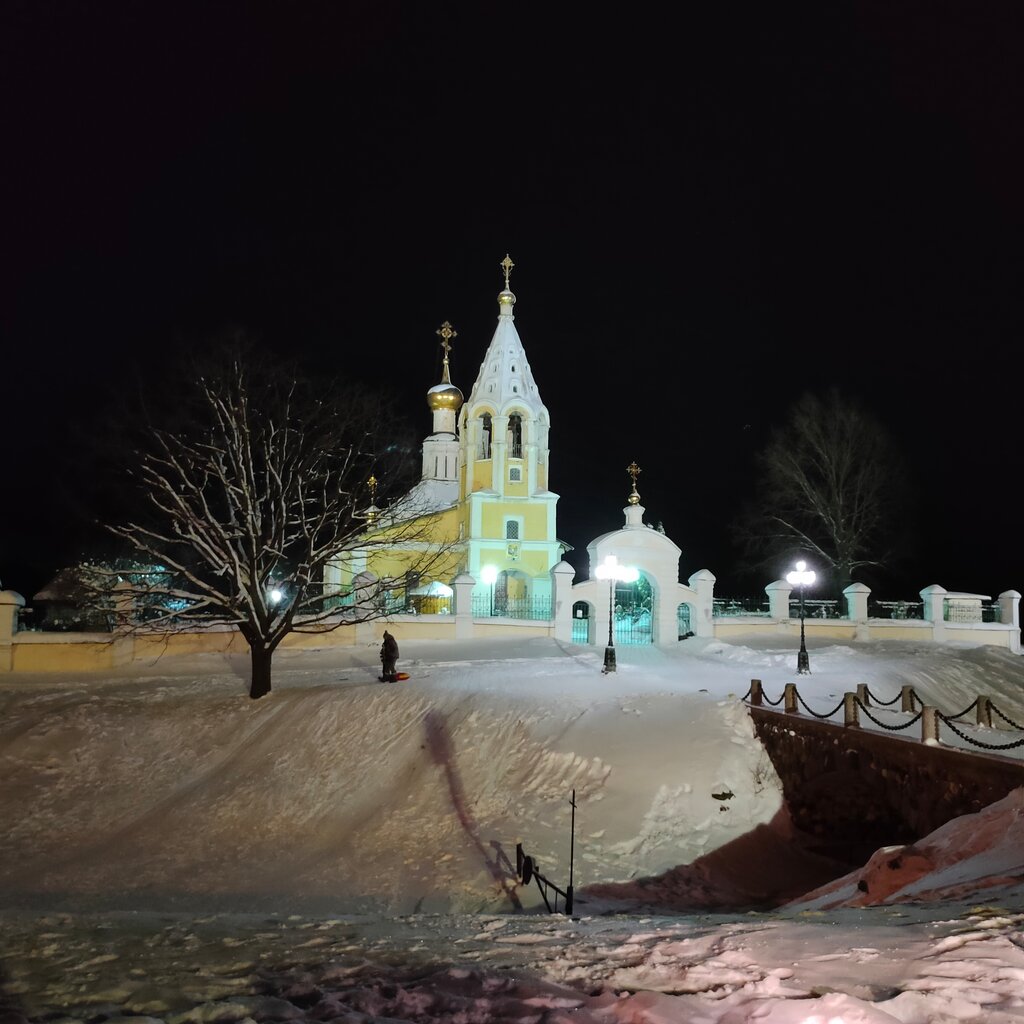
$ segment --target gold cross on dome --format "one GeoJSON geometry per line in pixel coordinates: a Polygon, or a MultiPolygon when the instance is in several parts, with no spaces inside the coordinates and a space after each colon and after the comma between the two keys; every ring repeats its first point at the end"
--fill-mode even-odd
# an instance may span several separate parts
{"type": "Polygon", "coordinates": [[[632,477],[632,490],[629,496],[629,504],[638,504],[640,500],[636,487],[637,478],[641,470],[634,460],[627,468],[627,473],[632,477]]]}
{"type": "Polygon", "coordinates": [[[375,503],[376,489],[378,485],[378,481],[375,476],[371,474],[367,481],[370,492],[371,500],[371,504],[375,503]]]}
{"type": "Polygon", "coordinates": [[[507,253],[500,265],[503,269],[505,280],[505,287],[507,291],[511,285],[509,285],[510,273],[514,266],[513,262],[507,253]]]}
{"type": "Polygon", "coordinates": [[[457,336],[457,332],[452,328],[451,322],[445,321],[435,333],[442,337],[442,346],[445,356],[446,360],[451,347],[450,340],[457,336]]]}

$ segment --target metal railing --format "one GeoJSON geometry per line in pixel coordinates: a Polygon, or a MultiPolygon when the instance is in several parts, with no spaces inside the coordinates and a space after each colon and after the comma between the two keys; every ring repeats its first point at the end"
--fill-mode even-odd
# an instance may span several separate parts
{"type": "Polygon", "coordinates": [[[873,618],[897,620],[924,620],[924,606],[923,602],[898,601],[869,601],[869,617],[873,618]]]}
{"type": "MultiPolygon", "coordinates": [[[[846,617],[845,607],[840,607],[846,603],[837,600],[819,599],[805,599],[803,603],[804,607],[804,618],[809,619],[838,619],[846,617]]],[[[789,618],[794,619],[800,618],[800,599],[789,601],[789,618]]]]}
{"type": "Polygon", "coordinates": [[[747,598],[722,598],[713,600],[713,617],[748,616],[755,616],[770,617],[770,612],[768,599],[747,598]]]}
{"type": "Polygon", "coordinates": [[[943,607],[943,619],[948,622],[966,624],[982,622],[1001,623],[1001,609],[998,604],[968,603],[961,603],[945,600],[943,607]]]}
{"type": "Polygon", "coordinates": [[[497,617],[521,620],[550,620],[552,616],[552,602],[550,598],[509,598],[498,595],[483,594],[472,597],[472,613],[474,618],[490,618],[497,617]]]}
{"type": "Polygon", "coordinates": [[[384,603],[384,610],[388,615],[403,614],[453,614],[453,599],[449,596],[413,595],[398,595],[385,598],[384,603]]]}

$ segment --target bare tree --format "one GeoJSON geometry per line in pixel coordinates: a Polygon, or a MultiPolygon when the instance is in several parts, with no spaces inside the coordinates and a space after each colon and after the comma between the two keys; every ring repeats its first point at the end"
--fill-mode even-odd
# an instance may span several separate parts
{"type": "Polygon", "coordinates": [[[762,568],[775,563],[781,555],[806,554],[825,568],[839,590],[849,584],[860,569],[883,566],[891,558],[891,529],[895,513],[903,502],[903,480],[894,446],[881,425],[859,405],[833,389],[822,398],[807,393],[794,406],[785,425],[775,431],[765,449],[758,455],[755,500],[735,522],[734,536],[753,564],[762,568]]]}
{"type": "Polygon", "coordinates": [[[197,377],[174,427],[150,426],[128,472],[143,493],[142,513],[128,521],[104,525],[140,558],[153,564],[154,572],[122,576],[120,590],[133,598],[146,630],[182,630],[213,623],[233,624],[248,642],[251,658],[251,698],[270,693],[272,655],[288,633],[321,630],[381,616],[383,608],[373,595],[324,585],[326,566],[381,545],[399,553],[395,578],[380,577],[373,585],[374,593],[404,585],[406,572],[426,573],[451,566],[451,546],[430,536],[430,520],[409,504],[413,448],[396,440],[395,423],[388,411],[394,404],[361,388],[319,386],[282,367],[262,364],[250,354],[235,353],[217,370],[197,377]],[[366,508],[384,506],[367,521],[366,508]]]}

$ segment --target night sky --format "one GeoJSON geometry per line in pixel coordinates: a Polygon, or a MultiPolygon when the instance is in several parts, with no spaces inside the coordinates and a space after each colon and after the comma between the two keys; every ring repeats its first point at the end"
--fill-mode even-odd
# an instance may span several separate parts
{"type": "Polygon", "coordinates": [[[880,418],[907,459],[916,505],[906,513],[917,549],[871,584],[904,599],[930,584],[991,594],[1024,586],[1024,549],[1019,532],[1020,348],[1024,325],[1024,119],[1021,106],[1021,40],[1008,4],[824,3],[809,9],[622,5],[610,16],[591,6],[415,3],[66,3],[8,0],[0,7],[0,84],[3,96],[0,388],[6,432],[0,489],[0,581],[28,596],[89,546],[96,431],[140,378],[156,386],[224,331],[236,328],[321,373],[392,388],[420,437],[431,431],[424,392],[440,378],[439,324],[456,326],[451,375],[467,396],[496,323],[501,257],[511,253],[518,328],[552,423],[552,489],[559,493],[559,532],[583,576],[587,541],[620,525],[634,459],[648,522],[659,522],[682,549],[681,576],[709,567],[722,595],[758,593],[765,582],[744,579],[726,526],[752,491],[752,457],[801,393],[837,386],[880,418]]]}

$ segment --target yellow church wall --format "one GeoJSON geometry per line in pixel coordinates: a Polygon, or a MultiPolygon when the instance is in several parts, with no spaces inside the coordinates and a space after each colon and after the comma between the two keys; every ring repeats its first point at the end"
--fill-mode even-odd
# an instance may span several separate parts
{"type": "Polygon", "coordinates": [[[526,479],[526,468],[524,465],[522,470],[523,479],[517,482],[509,480],[506,484],[506,493],[509,497],[519,499],[524,499],[528,497],[528,483],[526,479]]]}
{"type": "Polygon", "coordinates": [[[421,615],[417,616],[404,616],[399,620],[390,618],[379,620],[373,624],[378,630],[379,636],[386,627],[396,638],[400,647],[403,640],[434,640],[438,639],[451,640],[455,639],[455,617],[451,615],[421,615]]]}
{"type": "Polygon", "coordinates": [[[519,572],[527,576],[535,577],[548,574],[549,569],[548,560],[545,551],[520,550],[520,556],[514,559],[508,556],[508,545],[506,541],[499,546],[481,546],[479,550],[479,557],[480,565],[493,565],[500,571],[519,572]]]}
{"type": "Polygon", "coordinates": [[[539,506],[522,501],[507,500],[484,504],[481,509],[481,528],[482,536],[503,538],[505,534],[505,520],[509,517],[519,518],[522,522],[521,540],[547,540],[548,510],[546,506],[539,506]]]}
{"type": "MultiPolygon", "coordinates": [[[[109,640],[75,642],[58,633],[59,642],[37,642],[35,636],[30,640],[24,634],[16,636],[12,648],[12,671],[17,672],[44,672],[99,671],[111,669],[115,665],[113,643],[109,640]]],[[[51,638],[44,635],[46,641],[51,638]]]]}
{"type": "Polygon", "coordinates": [[[133,638],[135,658],[157,658],[163,654],[182,655],[213,653],[247,653],[248,646],[243,637],[235,630],[210,630],[210,631],[169,634],[157,637],[138,636],[133,638]]]}
{"type": "Polygon", "coordinates": [[[350,647],[356,645],[356,627],[352,623],[332,628],[309,633],[292,633],[285,637],[281,644],[281,649],[319,649],[331,647],[350,647]]]}
{"type": "Polygon", "coordinates": [[[491,488],[492,478],[492,459],[474,461],[472,469],[472,477],[468,491],[474,491],[485,490],[491,488]]]}
{"type": "Polygon", "coordinates": [[[459,536],[460,510],[456,507],[434,515],[422,517],[411,527],[407,525],[379,531],[373,534],[373,546],[360,550],[358,559],[340,563],[335,567],[339,584],[343,589],[350,585],[354,576],[363,571],[369,571],[379,578],[401,579],[410,570],[419,571],[425,581],[438,580],[446,583],[459,572],[460,554],[456,551],[439,552],[440,548],[453,544],[459,536]],[[394,538],[394,547],[385,545],[389,538],[394,538]],[[437,552],[437,558],[432,557],[431,547],[437,552]]]}
{"type": "Polygon", "coordinates": [[[547,539],[548,505],[530,505],[526,506],[523,513],[525,526],[527,531],[527,537],[532,538],[547,539]]]}

